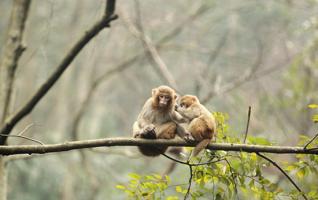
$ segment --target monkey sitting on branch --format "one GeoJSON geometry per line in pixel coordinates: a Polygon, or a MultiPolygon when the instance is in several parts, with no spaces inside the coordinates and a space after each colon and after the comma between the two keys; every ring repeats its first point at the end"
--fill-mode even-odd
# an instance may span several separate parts
{"type": "MultiPolygon", "coordinates": [[[[184,120],[180,114],[175,111],[175,102],[177,97],[175,91],[171,88],[167,86],[159,86],[159,87],[152,89],[152,95],[145,103],[136,121],[133,125],[133,138],[158,139],[174,139],[178,131],[177,124],[176,122],[184,122],[184,120]]],[[[139,146],[138,148],[143,155],[148,156],[157,156],[163,153],[167,150],[167,147],[151,146],[139,146]]]]}
{"type": "Polygon", "coordinates": [[[194,149],[191,156],[196,156],[204,149],[205,149],[215,135],[216,133],[216,125],[214,117],[211,112],[204,107],[199,101],[197,97],[192,95],[185,95],[180,98],[179,103],[176,107],[176,111],[182,115],[182,116],[188,120],[188,124],[187,125],[186,130],[191,134],[192,138],[187,138],[188,140],[191,139],[199,142],[194,149]]]}

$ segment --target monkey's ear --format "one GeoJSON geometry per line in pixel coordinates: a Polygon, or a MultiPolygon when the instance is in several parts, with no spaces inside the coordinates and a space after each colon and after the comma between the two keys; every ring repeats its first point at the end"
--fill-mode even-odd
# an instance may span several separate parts
{"type": "Polygon", "coordinates": [[[195,102],[200,103],[199,99],[195,96],[193,96],[193,102],[195,102]]]}

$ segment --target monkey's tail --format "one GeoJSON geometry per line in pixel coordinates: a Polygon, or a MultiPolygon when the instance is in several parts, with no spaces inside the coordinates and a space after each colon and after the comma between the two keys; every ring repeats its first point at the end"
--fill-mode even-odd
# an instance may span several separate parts
{"type": "Polygon", "coordinates": [[[193,155],[194,157],[198,155],[202,150],[206,148],[209,143],[210,143],[211,139],[204,139],[198,143],[194,149],[192,153],[192,157],[193,155]]]}

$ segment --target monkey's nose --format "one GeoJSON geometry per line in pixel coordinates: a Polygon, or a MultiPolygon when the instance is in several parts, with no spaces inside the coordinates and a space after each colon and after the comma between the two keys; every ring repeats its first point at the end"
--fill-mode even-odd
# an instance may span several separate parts
{"type": "Polygon", "coordinates": [[[175,110],[177,110],[178,106],[179,105],[175,105],[175,110]]]}

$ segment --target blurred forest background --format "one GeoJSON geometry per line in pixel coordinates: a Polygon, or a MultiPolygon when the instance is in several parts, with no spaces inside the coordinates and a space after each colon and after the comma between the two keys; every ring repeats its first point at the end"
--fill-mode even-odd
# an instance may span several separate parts
{"type": "MultiPolygon", "coordinates": [[[[312,112],[307,106],[318,101],[318,0],[245,0],[207,0],[159,0],[136,1],[118,0],[116,10],[120,18],[113,22],[111,28],[104,30],[87,45],[77,57],[63,76],[29,116],[16,126],[12,134],[17,134],[27,127],[29,129],[23,134],[48,144],[80,139],[89,139],[111,137],[127,137],[131,135],[131,126],[146,99],[150,96],[152,88],[164,84],[174,87],[181,94],[195,94],[212,111],[220,111],[228,114],[232,134],[244,136],[248,107],[252,106],[252,113],[249,134],[265,138],[278,145],[296,145],[300,135],[312,136],[318,131],[311,120],[312,112]]],[[[170,161],[161,157],[153,159],[141,156],[135,147],[112,147],[37,156],[27,159],[16,159],[9,163],[8,190],[9,199],[123,199],[122,191],[115,189],[116,185],[127,181],[127,174],[133,172],[141,174],[162,173],[170,161]]],[[[95,22],[103,13],[105,1],[100,0],[90,1],[32,0],[24,41],[27,47],[20,61],[16,75],[13,110],[21,106],[48,77],[77,38],[95,22]]],[[[9,0],[0,0],[0,46],[3,46],[13,1],[9,0]]],[[[179,166],[171,175],[172,179],[189,175],[186,167],[179,166]]],[[[9,144],[29,144],[32,142],[16,138],[9,138],[9,144]]]]}

